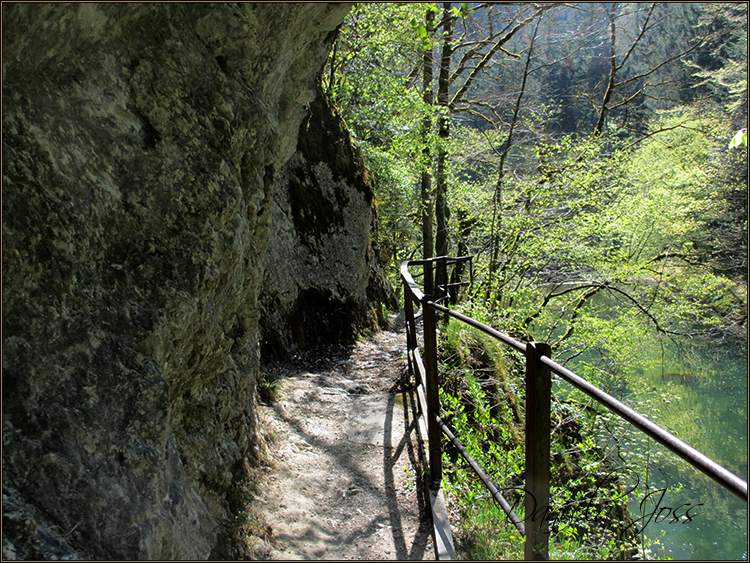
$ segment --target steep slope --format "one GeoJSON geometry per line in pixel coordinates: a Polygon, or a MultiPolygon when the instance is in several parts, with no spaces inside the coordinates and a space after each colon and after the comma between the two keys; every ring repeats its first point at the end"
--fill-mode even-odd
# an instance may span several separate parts
{"type": "Polygon", "coordinates": [[[271,218],[274,177],[296,149],[298,128],[315,93],[314,82],[349,5],[317,3],[175,4],[44,4],[3,3],[3,556],[10,558],[68,557],[142,559],[206,558],[227,515],[226,496],[245,458],[256,456],[254,392],[258,363],[258,289],[271,218]]]}

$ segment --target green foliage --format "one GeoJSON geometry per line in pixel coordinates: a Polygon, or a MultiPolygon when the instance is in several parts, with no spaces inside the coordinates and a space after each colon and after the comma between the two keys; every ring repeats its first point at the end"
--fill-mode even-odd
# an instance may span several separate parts
{"type": "MultiPolygon", "coordinates": [[[[474,459],[485,469],[519,515],[523,519],[522,499],[524,456],[522,405],[516,404],[515,397],[523,395],[523,376],[512,356],[504,352],[500,344],[482,333],[459,323],[450,322],[441,333],[441,371],[443,382],[440,392],[442,415],[474,459]]],[[[596,558],[615,553],[632,539],[632,534],[616,536],[618,530],[624,530],[630,523],[622,500],[624,496],[618,488],[617,472],[601,445],[611,436],[605,427],[611,420],[571,400],[554,400],[552,416],[553,480],[551,493],[553,517],[551,522],[553,551],[557,558],[596,558]]],[[[466,558],[500,559],[517,557],[522,540],[504,515],[452,447],[444,444],[444,464],[448,477],[447,489],[461,509],[460,548],[466,558]]]]}
{"type": "MultiPolygon", "coordinates": [[[[442,36],[425,25],[425,10],[443,14],[437,5],[375,3],[358,5],[344,25],[326,73],[329,88],[368,159],[378,204],[377,247],[393,268],[419,248],[421,203],[416,192],[419,174],[431,171],[423,149],[446,151],[451,247],[475,256],[475,284],[462,311],[522,340],[548,340],[557,359],[605,390],[637,399],[642,409],[658,411],[673,398],[655,391],[643,379],[662,351],[684,336],[694,340],[746,336],[747,300],[747,150],[728,150],[747,142],[746,131],[734,132],[747,122],[746,8],[738,4],[638,4],[557,6],[543,15],[527,73],[524,68],[531,33],[519,32],[488,60],[457,106],[437,109],[423,102],[421,65],[424,50],[437,46],[442,36]],[[611,69],[609,15],[615,23],[618,94],[610,100],[600,136],[592,137],[611,69]],[[436,124],[439,111],[450,117],[450,138],[424,132],[424,118],[436,124]],[[673,56],[694,46],[681,60],[673,56]],[[527,93],[518,96],[524,78],[527,93]],[[514,123],[512,143],[507,130],[514,123]]],[[[443,327],[441,369],[444,416],[500,487],[518,486],[523,466],[523,384],[518,358],[482,335],[450,322],[443,327]]],[[[621,507],[622,494],[613,480],[600,488],[626,433],[614,420],[590,409],[582,397],[559,386],[554,407],[557,510],[567,515],[554,525],[553,558],[614,556],[613,535],[596,534],[597,526],[613,530],[627,520],[615,507],[586,529],[586,506],[621,507]]],[[[450,14],[456,18],[451,96],[459,90],[496,37],[529,14],[527,5],[493,5],[473,11],[461,3],[450,14]]],[[[514,551],[491,552],[516,532],[498,525],[498,514],[448,447],[446,457],[452,494],[460,498],[469,557],[511,557],[514,551]]],[[[621,470],[649,471],[647,460],[630,459],[621,470]]],[[[647,495],[648,478],[636,492],[647,495]]]]}
{"type": "MultiPolygon", "coordinates": [[[[367,166],[370,173],[377,206],[377,224],[373,232],[381,263],[392,276],[398,275],[400,263],[411,255],[417,243],[420,217],[416,210],[420,207],[412,181],[412,172],[409,167],[389,152],[370,147],[365,154],[367,166]]],[[[391,283],[395,288],[399,285],[394,276],[391,283]]]]}
{"type": "MultiPolygon", "coordinates": [[[[493,325],[525,338],[548,340],[562,357],[577,357],[585,372],[604,385],[638,384],[636,375],[645,367],[638,352],[647,339],[687,335],[712,334],[733,323],[747,307],[738,284],[720,273],[700,255],[706,227],[703,218],[720,215],[722,198],[712,197],[711,189],[718,184],[713,173],[723,122],[722,114],[705,105],[700,112],[686,107],[663,112],[651,135],[636,143],[611,137],[564,136],[555,143],[537,144],[537,167],[504,179],[500,192],[491,182],[466,184],[464,190],[454,190],[454,208],[479,211],[491,201],[498,207],[493,219],[487,212],[478,216],[480,225],[468,247],[476,249],[481,292],[476,297],[487,296],[493,325]],[[496,257],[481,255],[481,248],[494,233],[500,242],[496,257]],[[619,383],[610,380],[613,373],[626,378],[619,383]]],[[[477,144],[467,143],[469,155],[477,144]]]]}
{"type": "Polygon", "coordinates": [[[324,73],[329,91],[357,140],[384,151],[391,151],[406,163],[416,158],[422,143],[418,136],[421,121],[426,110],[415,74],[423,49],[422,32],[427,37],[427,31],[416,23],[424,19],[424,9],[421,5],[381,3],[356,5],[341,28],[335,49],[324,73]],[[410,22],[415,33],[404,33],[405,22],[410,22]]]}
{"type": "Polygon", "coordinates": [[[735,133],[732,139],[729,144],[729,148],[736,148],[743,144],[747,147],[748,146],[747,135],[747,128],[743,128],[735,133]]]}
{"type": "Polygon", "coordinates": [[[282,378],[279,374],[262,371],[257,382],[257,390],[260,401],[271,406],[278,400],[282,382],[282,378]]]}
{"type": "Polygon", "coordinates": [[[460,559],[473,561],[484,560],[496,560],[503,561],[523,559],[523,542],[516,529],[508,520],[502,509],[489,499],[489,495],[478,494],[468,503],[466,498],[462,498],[459,507],[462,526],[461,534],[457,539],[456,549],[460,559]]]}
{"type": "Polygon", "coordinates": [[[423,148],[436,145],[437,135],[433,132],[424,132],[423,121],[434,113],[434,107],[424,102],[421,90],[421,61],[424,49],[430,47],[436,39],[423,25],[425,10],[440,11],[436,6],[428,4],[365,3],[355,6],[342,26],[333,52],[324,72],[327,88],[365,154],[375,182],[375,190],[379,208],[376,241],[381,251],[381,263],[390,265],[389,274],[394,280],[398,273],[398,261],[411,256],[419,244],[420,235],[415,225],[421,225],[422,205],[417,193],[416,179],[429,167],[423,148]]]}

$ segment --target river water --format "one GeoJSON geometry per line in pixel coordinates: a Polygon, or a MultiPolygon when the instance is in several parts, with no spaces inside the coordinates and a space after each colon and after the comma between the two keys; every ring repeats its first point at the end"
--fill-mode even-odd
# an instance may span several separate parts
{"type": "MultiPolygon", "coordinates": [[[[623,472],[622,481],[626,490],[636,489],[629,496],[629,509],[641,533],[638,537],[643,559],[704,560],[748,560],[748,505],[656,442],[623,423],[618,433],[621,453],[630,469],[623,472]]],[[[747,346],[737,344],[711,348],[708,344],[689,342],[677,346],[642,348],[642,353],[653,356],[655,366],[644,370],[641,376],[649,389],[641,394],[632,394],[625,390],[619,399],[743,479],[748,480],[748,377],[747,346]]],[[[569,366],[576,372],[575,362],[569,366]]]]}
{"type": "MultiPolygon", "coordinates": [[[[639,374],[648,390],[636,395],[625,387],[617,398],[746,481],[748,477],[748,361],[746,342],[725,343],[720,345],[686,339],[672,344],[644,344],[638,352],[649,358],[651,366],[639,374]]],[[[638,535],[642,558],[685,560],[748,560],[748,505],[657,443],[623,423],[620,437],[620,450],[631,472],[622,475],[626,491],[639,486],[629,497],[629,509],[642,533],[638,535]]],[[[577,363],[590,360],[585,354],[567,365],[575,372],[577,363]]]]}
{"type": "MultiPolygon", "coordinates": [[[[633,437],[627,444],[629,451],[643,461],[640,478],[645,480],[648,465],[648,489],[631,496],[629,507],[634,517],[646,523],[644,547],[649,558],[671,558],[678,560],[748,560],[748,529],[747,504],[654,442],[633,437]]],[[[745,480],[748,480],[748,370],[746,346],[739,345],[711,348],[707,345],[691,344],[678,351],[672,346],[663,352],[658,350],[662,364],[643,373],[647,381],[668,394],[668,403],[654,406],[652,412],[645,413],[649,418],[745,480]]],[[[638,411],[640,405],[649,405],[648,397],[640,396],[626,401],[638,411]]]]}

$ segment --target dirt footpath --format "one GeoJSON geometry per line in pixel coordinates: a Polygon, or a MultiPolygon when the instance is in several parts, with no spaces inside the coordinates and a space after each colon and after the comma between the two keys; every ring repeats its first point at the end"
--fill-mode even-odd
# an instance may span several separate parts
{"type": "Polygon", "coordinates": [[[421,474],[413,396],[407,393],[404,326],[395,320],[394,331],[383,331],[353,346],[328,347],[298,361],[294,369],[285,375],[278,402],[261,408],[261,427],[267,439],[266,456],[269,463],[257,486],[257,496],[252,505],[258,519],[266,523],[266,533],[251,546],[255,557],[263,559],[328,559],[409,560],[434,559],[430,507],[416,476],[421,474]]]}

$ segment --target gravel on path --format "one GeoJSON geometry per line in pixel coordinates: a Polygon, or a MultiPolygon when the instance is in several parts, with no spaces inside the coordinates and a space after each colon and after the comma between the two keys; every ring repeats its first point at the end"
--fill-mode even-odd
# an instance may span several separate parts
{"type": "Polygon", "coordinates": [[[263,523],[263,533],[252,539],[251,554],[258,559],[324,559],[409,560],[434,559],[430,505],[421,482],[422,468],[416,424],[414,396],[409,389],[405,356],[405,338],[400,320],[393,317],[393,330],[378,332],[352,346],[328,346],[296,361],[295,368],[287,371],[282,383],[278,399],[273,405],[261,406],[260,420],[266,442],[266,464],[255,486],[255,496],[250,507],[254,519],[263,523]]]}

